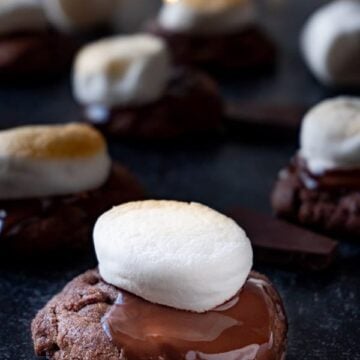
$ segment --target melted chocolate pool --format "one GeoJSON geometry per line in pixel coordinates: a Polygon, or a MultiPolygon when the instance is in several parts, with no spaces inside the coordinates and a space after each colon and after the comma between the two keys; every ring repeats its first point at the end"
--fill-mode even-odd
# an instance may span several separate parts
{"type": "Polygon", "coordinates": [[[263,280],[251,275],[247,282],[239,294],[227,303],[211,311],[201,314],[183,311],[151,303],[126,292],[121,292],[116,302],[102,320],[104,329],[115,345],[123,352],[125,357],[130,360],[139,359],[180,359],[193,360],[197,359],[216,360],[254,360],[278,359],[273,341],[274,337],[274,322],[277,303],[274,307],[274,299],[269,296],[269,283],[263,280]]]}

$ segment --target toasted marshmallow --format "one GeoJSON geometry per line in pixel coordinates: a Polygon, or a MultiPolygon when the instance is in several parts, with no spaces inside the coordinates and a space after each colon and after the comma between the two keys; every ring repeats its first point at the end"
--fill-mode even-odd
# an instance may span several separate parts
{"type": "Polygon", "coordinates": [[[204,312],[214,308],[232,298],[242,288],[251,270],[253,257],[250,243],[244,231],[231,219],[201,204],[170,201],[143,201],[130,203],[116,207],[102,215],[95,224],[94,235],[95,248],[99,263],[100,274],[105,281],[151,302],[189,311],[204,312]]]}
{"type": "Polygon", "coordinates": [[[321,8],[312,15],[305,26],[302,35],[301,44],[303,55],[310,69],[317,78],[326,85],[339,86],[360,86],[360,2],[357,0],[338,0],[321,8]]]}
{"type": "Polygon", "coordinates": [[[37,0],[2,0],[0,3],[0,35],[4,35],[16,32],[42,30],[46,29],[47,24],[44,12],[42,8],[41,3],[37,0]]]}
{"type": "Polygon", "coordinates": [[[79,102],[85,105],[112,107],[133,104],[145,104],[158,100],[162,95],[167,85],[170,73],[170,64],[168,52],[165,44],[160,38],[143,34],[145,35],[121,36],[115,37],[93,43],[81,50],[75,62],[73,83],[75,96],[79,102]]]}
{"type": "Polygon", "coordinates": [[[107,151],[105,140],[96,130],[87,125],[75,124],[56,126],[30,126],[16,128],[0,132],[0,199],[17,199],[50,196],[71,194],[98,188],[106,181],[109,175],[111,164],[107,151]]]}
{"type": "Polygon", "coordinates": [[[116,7],[117,0],[39,0],[42,1],[48,18],[52,25],[59,29],[64,31],[81,30],[87,30],[93,27],[104,24],[109,23],[116,7]]]}
{"type": "Polygon", "coordinates": [[[246,26],[256,21],[256,10],[253,0],[166,0],[160,12],[158,21],[161,27],[170,31],[182,33],[225,33],[233,31],[246,26]]]}
{"type": "Polygon", "coordinates": [[[360,98],[344,97],[337,98],[325,101],[316,106],[305,116],[301,132],[301,144],[300,155],[305,159],[310,171],[316,174],[322,174],[325,170],[355,168],[360,168],[360,98]]]}

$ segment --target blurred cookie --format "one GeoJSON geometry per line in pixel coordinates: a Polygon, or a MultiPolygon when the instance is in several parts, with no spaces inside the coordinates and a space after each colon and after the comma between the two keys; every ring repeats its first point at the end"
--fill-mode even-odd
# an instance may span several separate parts
{"type": "Polygon", "coordinates": [[[167,48],[164,42],[159,38],[149,35],[136,35],[134,36],[121,36],[99,41],[84,48],[78,55],[75,63],[73,84],[75,97],[83,105],[85,120],[97,126],[105,132],[118,137],[123,137],[147,139],[166,139],[188,134],[215,131],[222,127],[222,100],[216,84],[206,75],[193,70],[181,69],[172,69],[167,48]]]}
{"type": "Polygon", "coordinates": [[[1,253],[5,255],[12,252],[25,256],[39,256],[52,253],[67,252],[71,250],[85,250],[90,248],[92,227],[98,215],[113,205],[135,199],[140,199],[145,195],[135,179],[123,166],[112,162],[107,152],[105,141],[97,131],[86,125],[71,124],[55,126],[28,126],[0,132],[0,148],[2,171],[0,175],[1,253]]]}
{"type": "Polygon", "coordinates": [[[288,167],[280,172],[272,196],[273,208],[277,215],[286,219],[331,235],[338,235],[343,237],[354,238],[360,235],[360,155],[360,100],[356,98],[348,98],[344,97],[325,101],[314,108],[305,116],[301,134],[301,148],[288,167]]]}
{"type": "Polygon", "coordinates": [[[172,1],[165,0],[157,20],[149,24],[149,31],[165,39],[171,51],[175,63],[202,67],[214,71],[239,71],[246,74],[250,72],[257,73],[270,69],[275,65],[276,51],[274,43],[260,27],[257,20],[257,9],[253,0],[220,1],[215,0],[207,1],[192,1],[188,0],[172,1]]]}
{"type": "Polygon", "coordinates": [[[70,37],[63,34],[49,27],[47,21],[41,2],[36,0],[7,0],[0,3],[0,76],[2,79],[20,82],[29,78],[39,81],[45,80],[61,73],[69,66],[76,47],[74,40],[70,37]]]}

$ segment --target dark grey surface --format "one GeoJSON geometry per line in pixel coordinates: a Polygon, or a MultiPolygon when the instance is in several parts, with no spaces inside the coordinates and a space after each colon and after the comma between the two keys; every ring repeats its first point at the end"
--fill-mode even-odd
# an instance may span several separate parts
{"type": "MultiPolygon", "coordinates": [[[[280,167],[285,164],[296,148],[296,143],[279,142],[241,141],[234,138],[227,138],[209,143],[166,145],[111,144],[111,153],[137,174],[150,193],[155,197],[199,201],[223,211],[237,204],[269,212],[269,193],[276,174],[280,167]]],[[[311,274],[290,272],[262,266],[255,267],[268,275],[277,286],[284,300],[290,323],[288,359],[360,359],[360,316],[359,312],[360,296],[360,246],[346,243],[342,248],[342,255],[334,269],[323,274],[311,274]]],[[[34,359],[29,329],[31,320],[38,310],[75,275],[95,265],[95,261],[90,259],[74,259],[73,265],[31,266],[20,265],[14,257],[12,266],[0,265],[0,359],[22,360],[34,359]]],[[[279,71],[275,74],[257,81],[229,81],[223,86],[228,96],[268,103],[297,103],[311,105],[329,94],[314,81],[303,66],[297,51],[297,31],[308,11],[322,1],[311,1],[291,0],[282,8],[275,8],[266,20],[283,47],[279,71]]],[[[77,120],[77,108],[71,99],[68,82],[45,87],[23,89],[4,87],[0,88],[0,124],[4,126],[9,124],[55,122],[77,120]]]]}

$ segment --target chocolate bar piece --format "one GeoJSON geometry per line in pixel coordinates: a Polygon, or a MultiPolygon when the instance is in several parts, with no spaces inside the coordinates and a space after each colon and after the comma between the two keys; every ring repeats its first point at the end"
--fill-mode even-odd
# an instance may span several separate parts
{"type": "Polygon", "coordinates": [[[228,213],[247,233],[253,245],[256,262],[264,262],[294,268],[298,268],[317,271],[326,269],[332,264],[336,256],[338,243],[330,238],[317,234],[266,215],[242,208],[237,208],[228,213]]]}
{"type": "Polygon", "coordinates": [[[248,128],[258,130],[259,126],[266,129],[287,132],[287,133],[291,132],[295,133],[299,128],[303,117],[307,110],[305,106],[299,105],[271,105],[239,101],[226,101],[225,106],[225,119],[228,127],[243,130],[244,128],[248,128]]]}

